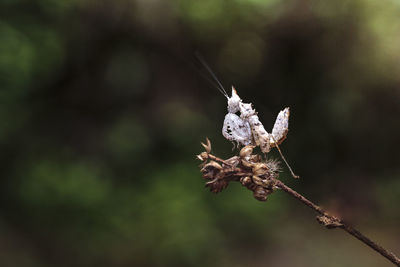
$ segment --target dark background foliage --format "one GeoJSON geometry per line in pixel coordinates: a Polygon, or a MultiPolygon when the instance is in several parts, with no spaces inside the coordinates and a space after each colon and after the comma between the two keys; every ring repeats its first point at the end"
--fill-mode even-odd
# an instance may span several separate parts
{"type": "Polygon", "coordinates": [[[232,156],[231,145],[220,134],[226,110],[226,99],[199,74],[194,52],[201,52],[227,88],[233,83],[245,102],[253,102],[267,130],[271,128],[278,111],[287,105],[291,107],[290,133],[282,148],[301,180],[293,180],[286,170],[280,175],[283,181],[329,210],[344,217],[381,244],[400,254],[400,211],[399,122],[400,6],[396,1],[348,0],[329,1],[221,0],[186,1],[136,0],[99,1],[3,0],[0,4],[0,139],[1,175],[0,266],[309,266],[390,266],[389,262],[353,238],[340,231],[326,231],[314,221],[312,212],[280,192],[273,194],[266,203],[256,202],[248,191],[238,185],[232,185],[220,195],[213,195],[204,188],[194,155],[201,151],[199,144],[207,136],[211,139],[215,155],[232,156]]]}

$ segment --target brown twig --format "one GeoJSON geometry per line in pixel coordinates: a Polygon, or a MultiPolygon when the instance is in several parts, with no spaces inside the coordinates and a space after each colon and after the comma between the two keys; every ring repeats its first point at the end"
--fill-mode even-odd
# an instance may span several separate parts
{"type": "Polygon", "coordinates": [[[202,144],[206,151],[196,157],[203,162],[201,171],[204,178],[209,181],[205,184],[212,192],[217,193],[226,188],[231,181],[238,181],[254,193],[254,197],[261,201],[266,201],[268,196],[274,189],[279,188],[315,211],[320,214],[317,218],[318,222],[329,229],[338,228],[342,229],[379,253],[394,264],[400,267],[400,259],[395,255],[373,241],[341,219],[329,214],[320,207],[309,200],[277,179],[278,175],[277,171],[278,167],[278,162],[272,161],[261,162],[259,157],[252,155],[253,147],[249,146],[243,148],[239,155],[226,160],[217,157],[211,154],[211,144],[207,138],[207,145],[202,144]]]}
{"type": "Polygon", "coordinates": [[[287,193],[300,201],[323,216],[323,217],[328,218],[329,222],[334,222],[339,223],[334,227],[329,227],[329,225],[325,225],[329,228],[340,228],[344,230],[358,239],[362,242],[376,251],[386,258],[394,264],[400,267],[400,259],[395,255],[367,237],[363,234],[346,223],[342,220],[333,216],[332,216],[327,213],[320,207],[309,200],[294,190],[287,186],[281,181],[277,179],[276,186],[280,188],[287,193]]]}

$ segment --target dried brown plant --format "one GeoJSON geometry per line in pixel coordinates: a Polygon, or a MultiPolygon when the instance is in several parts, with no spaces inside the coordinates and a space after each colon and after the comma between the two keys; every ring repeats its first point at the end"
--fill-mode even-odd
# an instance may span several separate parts
{"type": "Polygon", "coordinates": [[[373,241],[341,219],[335,216],[329,214],[320,207],[309,200],[286,185],[278,179],[280,170],[278,161],[269,159],[264,159],[259,155],[253,153],[254,146],[246,146],[241,149],[239,155],[224,160],[211,154],[211,144],[208,138],[206,144],[202,143],[205,151],[196,156],[202,162],[200,165],[202,175],[206,182],[206,186],[214,193],[219,193],[227,187],[230,182],[239,182],[253,193],[254,198],[260,201],[266,201],[269,195],[279,189],[287,193],[301,202],[311,208],[319,214],[316,218],[319,223],[330,229],[340,228],[352,235],[382,255],[394,264],[400,267],[400,259],[395,255],[373,241]]]}

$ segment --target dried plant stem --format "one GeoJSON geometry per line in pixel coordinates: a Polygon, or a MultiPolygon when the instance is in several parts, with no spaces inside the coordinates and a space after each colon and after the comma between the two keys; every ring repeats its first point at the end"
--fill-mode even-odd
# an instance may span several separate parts
{"type": "Polygon", "coordinates": [[[363,234],[346,223],[342,220],[327,213],[320,207],[309,200],[289,187],[285,185],[282,181],[276,179],[276,186],[278,187],[301,202],[317,212],[322,215],[318,220],[328,228],[340,228],[344,230],[348,233],[352,235],[379,253],[390,261],[395,265],[400,266],[400,259],[395,255],[367,237],[363,234]]]}
{"type": "Polygon", "coordinates": [[[207,138],[207,144],[202,144],[206,151],[196,156],[203,162],[201,165],[203,176],[207,181],[206,186],[210,187],[210,191],[216,193],[221,192],[232,181],[238,181],[254,193],[254,197],[258,200],[262,201],[266,201],[268,196],[277,188],[282,190],[298,200],[318,213],[317,219],[319,223],[329,229],[338,228],[342,229],[359,240],[379,253],[397,266],[400,266],[400,258],[376,243],[338,217],[328,214],[326,211],[283,183],[281,180],[277,179],[277,175],[270,171],[272,167],[260,162],[258,158],[251,154],[254,147],[250,146],[244,147],[240,152],[239,156],[235,156],[229,159],[225,160],[210,154],[211,150],[211,144],[207,138]]]}

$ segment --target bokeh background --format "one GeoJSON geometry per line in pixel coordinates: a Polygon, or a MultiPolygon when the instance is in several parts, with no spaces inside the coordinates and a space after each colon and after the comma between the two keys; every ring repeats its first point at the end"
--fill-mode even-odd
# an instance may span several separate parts
{"type": "Polygon", "coordinates": [[[37,266],[353,266],[391,266],[390,262],[341,230],[326,230],[315,221],[313,212],[284,193],[274,193],[265,204],[254,200],[251,192],[234,183],[218,195],[211,194],[204,186],[195,157],[202,149],[199,142],[210,137],[215,154],[225,157],[232,156],[232,145],[222,137],[221,130],[226,108],[226,99],[198,73],[199,65],[193,56],[196,50],[201,53],[227,88],[234,84],[244,101],[253,103],[267,129],[271,129],[277,113],[284,107],[291,106],[289,138],[281,146],[294,170],[303,178],[295,181],[284,168],[280,178],[287,184],[334,213],[341,215],[380,244],[400,255],[400,125],[400,5],[398,1],[348,0],[327,1],[225,0],[113,0],[2,0],[0,4],[0,209],[0,265],[24,267],[37,266]]]}

